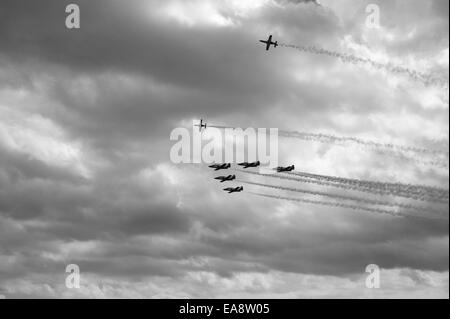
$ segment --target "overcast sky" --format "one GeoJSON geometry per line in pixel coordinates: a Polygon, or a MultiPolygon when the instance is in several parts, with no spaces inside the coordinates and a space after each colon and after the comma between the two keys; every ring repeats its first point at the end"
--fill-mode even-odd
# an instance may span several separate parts
{"type": "MultiPolygon", "coordinates": [[[[174,165],[170,160],[170,132],[176,127],[190,127],[194,119],[205,118],[210,123],[240,127],[267,127],[346,136],[448,151],[448,93],[438,87],[426,86],[401,75],[345,63],[330,57],[303,53],[281,46],[266,52],[259,40],[271,34],[280,43],[317,46],[400,65],[422,72],[448,75],[448,0],[400,0],[390,1],[340,0],[303,1],[275,0],[220,0],[39,1],[1,0],[0,5],[0,294],[9,297],[142,297],[146,298],[273,297],[303,298],[316,297],[449,297],[449,221],[393,217],[365,212],[261,198],[245,193],[226,195],[205,165],[174,165]],[[81,11],[81,29],[65,28],[65,6],[77,2],[81,11]],[[365,266],[374,263],[381,267],[381,289],[365,288],[365,266]],[[67,264],[78,264],[81,271],[81,289],[67,289],[65,283],[67,264]],[[380,5],[380,28],[367,28],[365,10],[368,3],[380,5]]],[[[279,161],[281,165],[295,164],[297,169],[322,174],[448,187],[448,170],[366,150],[279,138],[279,161]]],[[[259,182],[282,183],[256,177],[259,182]]]]}

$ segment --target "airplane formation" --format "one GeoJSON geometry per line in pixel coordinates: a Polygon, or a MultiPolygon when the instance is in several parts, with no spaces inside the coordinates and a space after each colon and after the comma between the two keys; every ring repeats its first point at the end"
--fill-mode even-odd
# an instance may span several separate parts
{"type": "MultiPolygon", "coordinates": [[[[229,169],[232,165],[229,163],[223,163],[219,164],[213,164],[208,166],[216,171],[229,169]]],[[[267,40],[259,40],[266,45],[266,51],[270,50],[271,44],[274,48],[278,46],[278,41],[272,41],[272,35],[270,35],[267,40]]],[[[254,168],[260,166],[260,161],[250,162],[252,163],[246,162],[236,164],[241,166],[245,169],[250,168],[254,168]]],[[[222,183],[227,181],[231,181],[236,179],[236,175],[230,175],[226,176],[220,176],[213,178],[218,180],[222,183]]],[[[222,189],[230,193],[239,192],[243,191],[243,186],[239,186],[237,187],[229,187],[222,189]]],[[[294,170],[294,165],[284,167],[277,167],[276,170],[278,172],[286,172],[294,170]]],[[[200,119],[200,123],[195,125],[198,127],[200,132],[207,127],[207,123],[200,119]]]]}
{"type": "MultiPolygon", "coordinates": [[[[347,189],[353,189],[374,194],[392,195],[391,191],[385,191],[386,185],[390,185],[389,183],[372,182],[377,185],[381,185],[379,189],[375,187],[371,190],[363,189],[363,186],[359,186],[365,183],[372,183],[371,181],[363,182],[346,178],[342,178],[333,176],[317,175],[309,182],[322,185],[322,178],[334,180],[331,186],[347,189]],[[352,183],[356,183],[358,186],[350,188],[348,181],[352,183]]],[[[394,215],[398,215],[396,211],[368,207],[356,205],[351,205],[340,203],[306,200],[295,198],[291,198],[275,196],[267,194],[252,193],[255,195],[271,198],[277,198],[286,200],[319,204],[324,206],[347,207],[352,209],[369,211],[394,215]]],[[[367,200],[363,198],[347,196],[343,196],[322,192],[305,191],[300,189],[281,187],[274,185],[269,185],[247,181],[241,182],[251,184],[258,186],[263,186],[278,189],[331,197],[337,199],[352,200],[369,204],[373,206],[374,200],[367,200]]],[[[288,174],[296,169],[293,164],[288,166],[280,166],[272,169],[277,173],[269,175],[271,176],[291,179],[286,176],[282,177],[283,173],[288,174]]],[[[237,165],[243,167],[239,171],[252,174],[256,172],[246,171],[246,169],[259,167],[261,164],[259,160],[252,162],[247,162],[237,163],[237,165]]],[[[278,47],[278,41],[274,41],[271,34],[267,40],[258,40],[264,44],[267,52],[273,46],[274,48],[278,47]]],[[[215,163],[208,166],[216,171],[230,169],[232,163],[215,163]]],[[[213,177],[221,183],[236,180],[236,175],[221,176],[213,177]]],[[[235,187],[227,187],[222,189],[230,194],[237,192],[242,192],[244,189],[242,185],[235,187]]],[[[405,194],[396,193],[395,196],[417,199],[417,195],[405,191],[405,194]]],[[[202,118],[198,124],[193,125],[198,127],[200,133],[207,128],[207,124],[202,118]]],[[[380,205],[393,206],[388,202],[376,202],[380,205]]],[[[233,128],[231,127],[209,125],[208,127],[223,128],[233,128]]],[[[292,174],[302,176],[305,174],[312,176],[311,174],[297,172],[292,174]]],[[[430,200],[436,201],[438,198],[432,198],[431,194],[430,200]]],[[[407,207],[400,203],[399,207],[407,207]]],[[[285,47],[290,45],[279,44],[285,47]]],[[[258,176],[263,174],[256,173],[258,176]]],[[[448,197],[448,189],[447,192],[447,199],[448,197]]],[[[407,188],[410,189],[409,185],[407,188]]]]}
{"type": "MultiPolygon", "coordinates": [[[[231,163],[217,163],[207,166],[214,169],[214,171],[222,170],[226,170],[231,168],[231,163]]],[[[251,168],[255,168],[261,165],[260,161],[256,161],[252,162],[244,162],[236,164],[243,167],[243,169],[251,168]]],[[[229,175],[225,176],[218,176],[213,178],[218,180],[222,183],[228,181],[232,181],[236,179],[236,175],[229,175]]],[[[295,169],[295,165],[285,166],[287,167],[280,166],[274,169],[278,172],[287,172],[291,171],[295,169]]],[[[222,189],[228,193],[241,192],[243,191],[243,186],[236,187],[229,187],[222,189]]],[[[200,123],[193,126],[199,127],[200,132],[207,127],[207,123],[200,118],[200,123]]],[[[271,38],[269,36],[269,41],[271,38]]]]}
{"type": "MultiPolygon", "coordinates": [[[[219,170],[225,170],[230,168],[231,167],[231,163],[222,163],[220,164],[214,164],[208,166],[216,171],[219,170]]],[[[236,165],[243,166],[244,169],[248,168],[252,168],[260,166],[260,161],[251,162],[251,163],[247,162],[239,163],[236,165]]],[[[221,184],[222,183],[227,181],[231,181],[236,179],[236,175],[231,175],[214,177],[214,179],[219,180],[221,184]]],[[[239,192],[243,191],[243,186],[239,186],[237,187],[228,187],[223,189],[223,190],[228,192],[229,193],[239,192]]],[[[288,172],[294,170],[294,165],[289,165],[291,166],[285,166],[287,167],[280,166],[275,169],[278,172],[288,172]]]]}

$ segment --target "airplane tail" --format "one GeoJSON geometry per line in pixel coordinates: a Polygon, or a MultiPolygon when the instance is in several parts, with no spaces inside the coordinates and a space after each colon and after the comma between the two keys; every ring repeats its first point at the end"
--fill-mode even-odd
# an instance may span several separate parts
{"type": "Polygon", "coordinates": [[[278,42],[277,40],[274,44],[274,47],[277,47],[278,46],[278,42]]]}

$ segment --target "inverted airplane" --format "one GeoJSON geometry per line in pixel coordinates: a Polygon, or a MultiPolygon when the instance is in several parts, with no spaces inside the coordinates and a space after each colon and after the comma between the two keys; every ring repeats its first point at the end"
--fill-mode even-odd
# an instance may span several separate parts
{"type": "Polygon", "coordinates": [[[292,166],[282,167],[278,167],[276,168],[277,172],[286,172],[291,171],[295,169],[294,165],[290,165],[292,166]]]}
{"type": "Polygon", "coordinates": [[[221,183],[227,181],[231,181],[235,179],[237,177],[234,175],[229,175],[227,176],[223,176],[215,177],[214,179],[220,180],[221,183]]]}
{"type": "Polygon", "coordinates": [[[243,191],[243,186],[238,186],[240,187],[231,188],[233,187],[224,188],[223,190],[228,192],[229,193],[239,192],[243,191]]]}
{"type": "Polygon", "coordinates": [[[245,162],[237,164],[244,167],[244,169],[251,167],[256,167],[260,165],[260,161],[256,161],[251,163],[245,162]]]}
{"type": "Polygon", "coordinates": [[[231,167],[231,164],[229,163],[225,163],[221,164],[214,164],[209,166],[210,168],[214,168],[215,170],[215,171],[223,169],[227,169],[231,167]]]}
{"type": "Polygon", "coordinates": [[[200,119],[200,124],[197,124],[193,126],[198,126],[199,128],[200,133],[202,128],[206,129],[207,125],[207,124],[205,121],[203,124],[203,119],[200,119]]]}
{"type": "Polygon", "coordinates": [[[267,52],[272,44],[275,48],[276,47],[278,46],[278,42],[277,41],[273,42],[272,39],[272,35],[270,35],[268,39],[268,40],[264,41],[266,40],[258,40],[261,42],[266,44],[266,50],[267,52]]]}

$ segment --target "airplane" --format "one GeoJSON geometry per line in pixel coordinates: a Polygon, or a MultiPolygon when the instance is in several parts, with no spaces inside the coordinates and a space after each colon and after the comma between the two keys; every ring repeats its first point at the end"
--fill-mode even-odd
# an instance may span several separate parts
{"type": "Polygon", "coordinates": [[[235,179],[237,177],[234,175],[229,175],[227,176],[223,176],[215,177],[214,179],[220,180],[221,183],[226,181],[230,181],[235,179]]]}
{"type": "Polygon", "coordinates": [[[221,164],[214,164],[209,166],[210,168],[214,168],[215,170],[215,171],[223,169],[227,169],[231,167],[231,164],[229,163],[225,163],[221,164]]]}
{"type": "Polygon", "coordinates": [[[240,163],[237,165],[244,166],[244,169],[251,167],[256,167],[260,165],[260,161],[256,161],[251,163],[246,162],[240,163]]]}
{"type": "Polygon", "coordinates": [[[295,169],[294,165],[290,165],[292,166],[282,167],[278,167],[276,168],[277,172],[286,172],[291,171],[295,169]]]}
{"type": "Polygon", "coordinates": [[[232,188],[232,187],[225,188],[222,190],[227,191],[229,192],[227,193],[239,192],[243,191],[243,186],[239,186],[239,187],[232,188]]]}
{"type": "Polygon", "coordinates": [[[201,131],[202,128],[206,129],[207,125],[206,121],[205,123],[203,123],[203,119],[200,119],[200,124],[197,124],[193,126],[198,126],[199,128],[200,133],[201,131]]]}
{"type": "Polygon", "coordinates": [[[274,45],[272,46],[277,47],[278,45],[278,41],[273,42],[272,39],[272,35],[270,35],[267,41],[262,40],[258,40],[261,42],[266,44],[266,50],[268,51],[270,47],[270,45],[274,45]]]}

